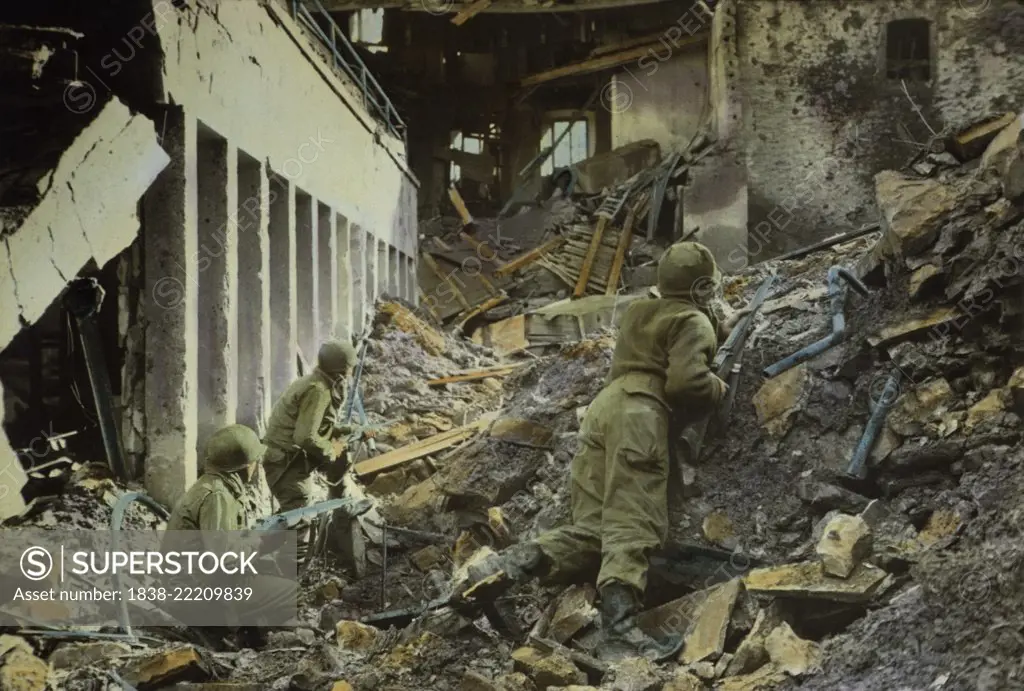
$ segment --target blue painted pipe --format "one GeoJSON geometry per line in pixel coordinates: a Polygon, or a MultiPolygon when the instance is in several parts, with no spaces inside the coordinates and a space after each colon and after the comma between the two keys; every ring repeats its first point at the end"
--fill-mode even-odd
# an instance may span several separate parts
{"type": "MultiPolygon", "coordinates": [[[[138,501],[148,506],[160,519],[165,521],[169,519],[170,515],[166,508],[143,492],[132,492],[121,496],[113,508],[111,524],[111,550],[116,551],[119,546],[119,537],[126,510],[133,502],[138,501]]],[[[131,626],[127,597],[123,590],[122,575],[120,571],[114,571],[115,586],[121,595],[119,610],[120,625],[127,638],[135,639],[131,626]]]]}
{"type": "Polygon", "coordinates": [[[867,472],[867,460],[888,413],[898,395],[899,372],[895,372],[887,380],[880,400],[877,402],[847,469],[847,474],[860,479],[865,479],[867,472]]]}
{"type": "Polygon", "coordinates": [[[844,340],[846,335],[846,325],[844,311],[845,294],[840,283],[841,278],[863,296],[868,296],[868,289],[858,278],[845,268],[833,265],[828,271],[828,287],[831,304],[831,312],[832,332],[827,336],[767,367],[763,371],[763,375],[769,378],[774,377],[796,366],[813,358],[844,340]]]}

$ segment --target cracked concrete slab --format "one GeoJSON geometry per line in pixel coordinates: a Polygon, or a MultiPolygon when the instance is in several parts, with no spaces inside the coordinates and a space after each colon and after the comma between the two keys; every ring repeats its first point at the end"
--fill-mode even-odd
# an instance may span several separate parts
{"type": "MultiPolygon", "coordinates": [[[[136,212],[139,199],[171,159],[159,145],[153,123],[142,115],[133,115],[123,103],[116,99],[108,103],[65,151],[53,172],[46,177],[41,201],[7,240],[11,281],[16,291],[17,312],[25,323],[30,324],[37,320],[63,289],[65,284],[92,258],[101,267],[133,241],[140,227],[136,212]]],[[[17,332],[11,333],[7,317],[0,331],[0,347],[6,346],[17,332]]],[[[4,274],[0,269],[0,296],[6,305],[10,298],[5,288],[4,274]]]]}

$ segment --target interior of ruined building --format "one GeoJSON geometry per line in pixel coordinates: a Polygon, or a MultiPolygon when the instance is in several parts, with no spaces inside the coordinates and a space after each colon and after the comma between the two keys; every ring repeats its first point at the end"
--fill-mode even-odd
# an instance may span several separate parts
{"type": "MultiPolygon", "coordinates": [[[[296,568],[298,625],[246,630],[156,621],[152,602],[132,601],[107,618],[74,616],[61,602],[17,602],[18,554],[6,549],[0,641],[0,689],[386,690],[537,691],[553,688],[665,691],[799,689],[994,691],[1024,688],[1024,439],[1024,1],[1010,0],[110,0],[100,3],[39,0],[0,8],[0,468],[0,514],[5,544],[32,530],[164,533],[167,515],[204,473],[207,443],[217,429],[240,422],[264,436],[271,410],[296,378],[312,371],[322,342],[348,340],[362,354],[345,419],[375,437],[355,447],[340,485],[314,474],[314,504],[341,495],[371,507],[355,518],[326,510],[303,520],[317,538],[296,568]],[[749,306],[711,364],[730,385],[730,401],[695,428],[672,431],[668,537],[651,558],[640,629],[683,637],[681,653],[663,661],[598,659],[601,619],[595,572],[575,583],[523,582],[487,606],[452,600],[488,556],[571,521],[570,470],[585,412],[606,382],[624,311],[656,294],[658,258],[683,240],[708,246],[724,276],[711,307],[720,321],[749,306]]],[[[280,512],[260,469],[246,490],[253,522],[280,512]]],[[[125,591],[104,576],[94,586],[125,591]]]]}

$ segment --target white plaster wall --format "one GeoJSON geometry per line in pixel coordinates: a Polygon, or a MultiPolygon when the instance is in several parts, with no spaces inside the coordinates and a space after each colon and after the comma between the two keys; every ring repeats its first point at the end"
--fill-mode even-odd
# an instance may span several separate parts
{"type": "Polygon", "coordinates": [[[708,73],[706,48],[702,46],[687,47],[685,51],[671,50],[660,44],[652,49],[652,55],[641,58],[642,64],[629,65],[614,77],[614,94],[606,105],[611,112],[612,148],[645,139],[653,139],[661,145],[663,151],[685,148],[698,130],[706,110],[708,73]]]}
{"type": "MultiPolygon", "coordinates": [[[[381,239],[414,256],[416,252],[416,191],[411,177],[395,159],[404,160],[404,146],[377,123],[377,134],[367,129],[365,113],[359,118],[312,64],[301,47],[309,44],[300,33],[297,44],[272,13],[288,14],[275,3],[265,4],[248,0],[192,0],[186,10],[168,12],[164,2],[153,3],[160,18],[155,22],[165,54],[164,73],[165,98],[184,106],[192,115],[253,157],[269,163],[270,169],[381,239]]],[[[323,60],[319,65],[340,84],[323,60]]],[[[283,26],[296,29],[289,17],[283,26]]]]}
{"type": "Polygon", "coordinates": [[[738,15],[740,71],[744,97],[743,137],[749,174],[751,254],[771,255],[876,219],[873,177],[880,170],[902,166],[916,153],[905,132],[926,143],[932,130],[955,132],[987,116],[1020,109],[1024,104],[1024,8],[1019,3],[996,0],[977,4],[942,0],[864,0],[854,3],[800,2],[793,0],[740,0],[738,15]],[[924,18],[932,21],[933,82],[908,86],[929,125],[923,123],[897,80],[887,80],[884,68],[886,22],[906,18],[924,18]]]}

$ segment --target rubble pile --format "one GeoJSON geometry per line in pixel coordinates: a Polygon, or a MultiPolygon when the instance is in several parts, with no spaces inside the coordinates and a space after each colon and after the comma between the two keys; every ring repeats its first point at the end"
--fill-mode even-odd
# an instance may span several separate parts
{"type": "Polygon", "coordinates": [[[671,691],[866,688],[1005,689],[1021,685],[1021,589],[1017,572],[1024,555],[1018,527],[1024,517],[1020,415],[1024,413],[1024,354],[1020,346],[1024,233],[1017,176],[1021,156],[1016,119],[964,163],[933,153],[904,173],[885,171],[876,178],[881,230],[792,259],[759,264],[729,278],[724,293],[734,308],[743,306],[769,273],[777,278],[746,345],[735,407],[725,430],[713,426],[698,458],[684,457],[683,486],[673,493],[669,546],[654,558],[646,610],[638,623],[652,634],[680,633],[685,644],[677,660],[658,665],[637,659],[610,666],[591,656],[598,621],[593,584],[528,584],[513,589],[487,610],[472,612],[450,604],[472,563],[569,519],[568,472],[582,415],[604,384],[615,336],[603,330],[544,355],[503,361],[489,348],[439,331],[398,302],[380,305],[364,368],[363,391],[370,422],[381,426],[377,455],[357,460],[352,471],[377,505],[362,521],[368,549],[362,570],[318,562],[303,575],[302,628],[274,632],[256,649],[198,641],[194,632],[143,647],[5,636],[0,643],[0,676],[18,674],[28,689],[40,689],[47,676],[69,689],[104,688],[107,665],[135,688],[355,690],[386,689],[538,690],[549,688],[671,691]],[[803,359],[790,356],[831,333],[834,339],[803,359]]]}

